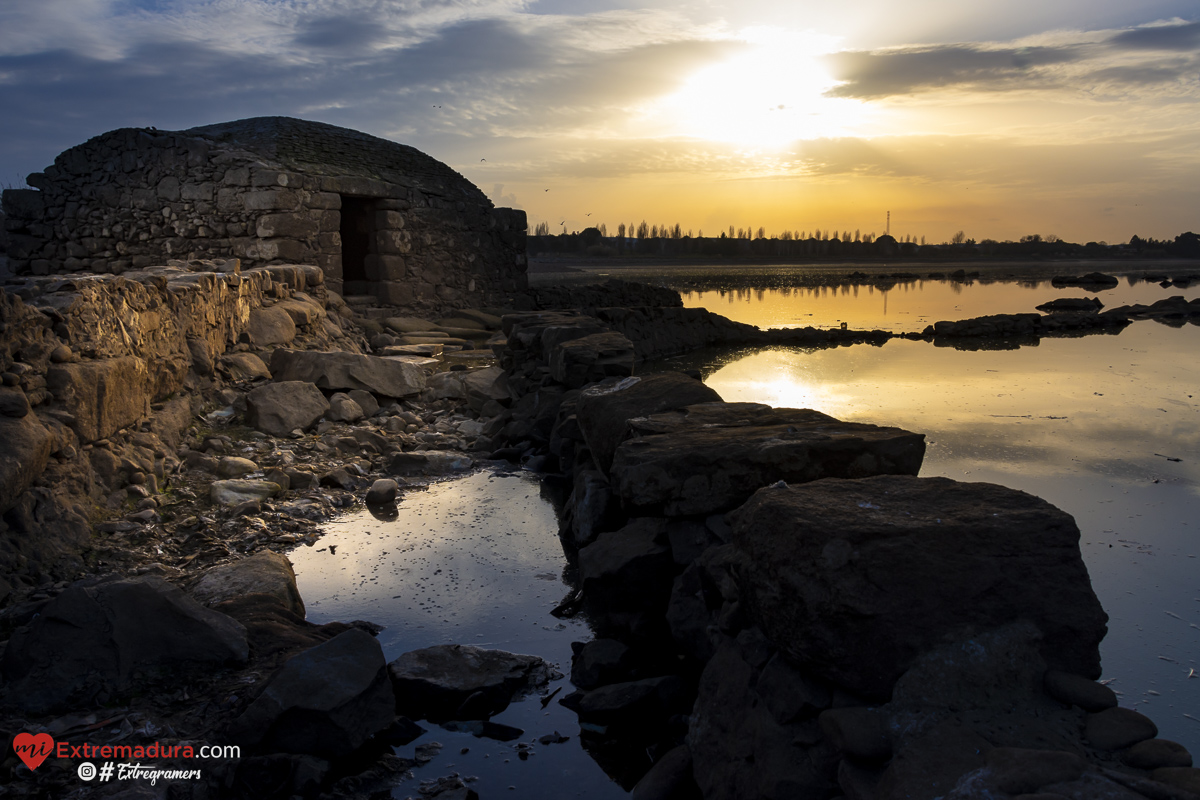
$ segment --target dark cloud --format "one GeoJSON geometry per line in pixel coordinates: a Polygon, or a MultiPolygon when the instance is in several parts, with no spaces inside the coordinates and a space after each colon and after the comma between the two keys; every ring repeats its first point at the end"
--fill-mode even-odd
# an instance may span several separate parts
{"type": "Polygon", "coordinates": [[[1085,80],[1100,83],[1116,83],[1137,86],[1150,86],[1177,81],[1183,77],[1195,77],[1200,66],[1194,61],[1179,60],[1168,63],[1130,66],[1116,66],[1098,70],[1086,76],[1085,80]]]}
{"type": "Polygon", "coordinates": [[[353,52],[357,48],[368,47],[387,37],[387,29],[377,22],[364,20],[357,16],[338,16],[311,19],[301,24],[294,38],[296,44],[303,47],[316,47],[353,52]]]}
{"type": "Polygon", "coordinates": [[[1200,49],[1200,21],[1181,24],[1138,28],[1122,32],[1108,40],[1107,44],[1115,48],[1126,50],[1155,50],[1186,51],[1200,49]]]}
{"type": "Polygon", "coordinates": [[[876,51],[846,51],[828,56],[832,77],[845,83],[829,91],[829,96],[868,99],[907,94],[926,90],[958,86],[980,89],[1008,88],[1032,82],[1043,83],[1047,80],[1040,72],[1040,68],[1079,61],[1084,55],[1078,47],[1038,47],[993,49],[961,44],[933,47],[876,51]]]}

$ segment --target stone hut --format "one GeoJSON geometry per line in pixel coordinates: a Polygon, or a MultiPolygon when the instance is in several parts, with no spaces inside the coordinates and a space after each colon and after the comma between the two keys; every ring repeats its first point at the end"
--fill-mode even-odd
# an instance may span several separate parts
{"type": "Polygon", "coordinates": [[[371,296],[378,304],[429,309],[495,304],[501,294],[526,288],[526,213],[494,206],[479,189],[451,168],[411,147],[336,126],[284,117],[261,117],[173,132],[130,128],[111,131],[63,152],[46,171],[28,176],[29,189],[9,189],[2,194],[10,272],[17,274],[112,273],[179,260],[238,258],[247,267],[289,263],[321,266],[329,289],[351,296],[371,296]]]}

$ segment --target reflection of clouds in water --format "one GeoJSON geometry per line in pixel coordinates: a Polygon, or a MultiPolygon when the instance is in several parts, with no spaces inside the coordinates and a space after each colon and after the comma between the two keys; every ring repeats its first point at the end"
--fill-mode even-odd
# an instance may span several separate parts
{"type": "Polygon", "coordinates": [[[481,472],[431,486],[428,490],[404,495],[395,520],[383,523],[363,512],[332,526],[315,548],[299,548],[289,554],[296,568],[299,589],[309,603],[310,621],[364,618],[387,626],[382,642],[407,649],[445,641],[490,642],[511,634],[527,615],[542,615],[556,604],[566,589],[561,583],[532,580],[535,573],[560,572],[563,560],[553,508],[539,497],[538,482],[529,475],[497,475],[481,472]],[[336,556],[327,550],[336,545],[336,556]]]}

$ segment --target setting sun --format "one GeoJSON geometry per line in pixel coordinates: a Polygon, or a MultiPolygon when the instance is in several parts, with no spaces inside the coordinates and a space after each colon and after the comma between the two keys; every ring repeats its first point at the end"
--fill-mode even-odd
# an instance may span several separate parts
{"type": "Polygon", "coordinates": [[[701,69],[692,75],[678,92],[662,99],[657,111],[670,120],[671,134],[752,147],[777,147],[799,140],[850,135],[864,119],[864,105],[861,101],[826,97],[825,93],[837,84],[819,58],[835,49],[838,40],[829,36],[771,28],[752,28],[742,32],[741,37],[747,44],[746,50],[728,59],[701,69]]]}

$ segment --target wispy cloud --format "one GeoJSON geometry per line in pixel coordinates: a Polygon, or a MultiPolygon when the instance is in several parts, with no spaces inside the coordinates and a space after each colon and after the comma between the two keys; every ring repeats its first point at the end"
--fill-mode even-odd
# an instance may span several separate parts
{"type": "Polygon", "coordinates": [[[1085,55],[1079,47],[1043,47],[993,48],[975,45],[957,44],[937,47],[907,48],[869,52],[853,51],[832,54],[828,58],[833,76],[844,83],[829,92],[832,96],[870,99],[950,87],[965,87],[983,90],[1046,85],[1056,82],[1044,67],[1080,61],[1085,55]]]}
{"type": "Polygon", "coordinates": [[[1148,50],[1191,51],[1200,50],[1200,22],[1175,22],[1168,24],[1147,26],[1121,32],[1109,39],[1108,44],[1114,48],[1130,50],[1148,50]]]}

